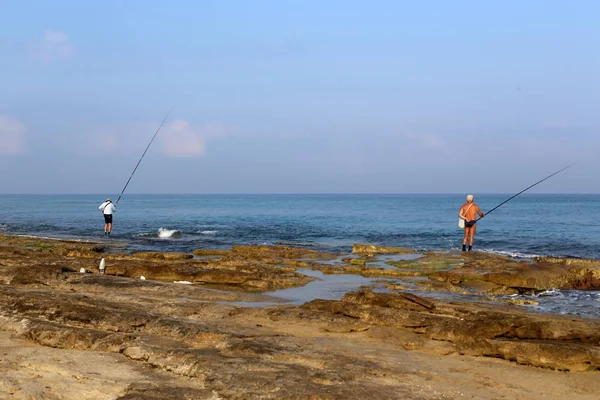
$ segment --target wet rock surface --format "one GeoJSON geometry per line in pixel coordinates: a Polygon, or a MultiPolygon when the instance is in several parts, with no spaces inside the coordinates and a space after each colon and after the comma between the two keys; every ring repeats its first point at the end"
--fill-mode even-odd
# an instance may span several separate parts
{"type": "Polygon", "coordinates": [[[365,256],[372,256],[378,254],[410,254],[417,252],[413,249],[408,248],[392,247],[388,247],[372,245],[364,244],[354,244],[352,250],[352,254],[359,254],[365,256]]]}
{"type": "Polygon", "coordinates": [[[600,288],[600,280],[597,276],[600,272],[600,266],[596,265],[582,266],[551,262],[517,261],[509,259],[487,260],[466,260],[460,267],[436,273],[429,278],[456,284],[470,280],[477,280],[489,282],[497,285],[516,289],[520,291],[532,290],[561,289],[574,289],[587,290],[600,288]]]}
{"type": "MultiPolygon", "coordinates": [[[[540,398],[595,399],[600,388],[600,323],[595,320],[529,313],[515,306],[435,300],[404,291],[402,285],[387,284],[390,290],[382,294],[366,288],[348,293],[339,300],[314,299],[301,306],[283,304],[264,307],[240,307],[237,302],[277,304],[277,299],[257,292],[304,285],[313,279],[297,272],[295,264],[318,270],[347,273],[358,266],[338,259],[349,255],[333,255],[301,249],[241,246],[211,254],[216,258],[191,258],[187,255],[127,254],[123,250],[101,248],[96,244],[48,241],[2,236],[0,242],[0,372],[0,396],[18,399],[367,399],[540,398]],[[106,258],[106,275],[98,275],[97,264],[101,257],[106,258]],[[79,273],[82,267],[91,273],[79,273]]],[[[414,260],[391,260],[385,268],[365,262],[366,269],[357,268],[355,273],[379,271],[411,271],[428,282],[484,292],[513,285],[505,279],[455,279],[454,270],[471,271],[460,276],[484,275],[482,271],[519,270],[520,264],[509,259],[471,255],[433,253],[414,260]],[[460,286],[469,282],[486,282],[475,289],[460,286]]],[[[562,269],[571,274],[569,265],[544,261],[539,265],[562,269]]],[[[572,268],[596,268],[588,265],[577,265],[572,268]]],[[[196,250],[196,257],[210,253],[196,250]]]]}
{"type": "MultiPolygon", "coordinates": [[[[401,294],[377,294],[370,291],[346,294],[342,301],[336,302],[321,300],[315,300],[305,305],[307,309],[342,315],[376,325],[411,329],[423,339],[448,342],[453,346],[446,347],[462,354],[497,357],[523,364],[569,371],[600,371],[600,322],[591,320],[575,320],[571,318],[520,313],[489,305],[475,304],[457,304],[442,302],[432,302],[421,299],[408,299],[401,294]]],[[[413,344],[412,349],[419,347],[413,344]]]]}

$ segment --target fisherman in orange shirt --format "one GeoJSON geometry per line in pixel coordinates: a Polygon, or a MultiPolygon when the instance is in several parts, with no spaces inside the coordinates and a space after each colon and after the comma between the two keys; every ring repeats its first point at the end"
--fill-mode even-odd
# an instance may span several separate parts
{"type": "Polygon", "coordinates": [[[475,217],[478,215],[482,218],[486,215],[481,212],[480,208],[473,201],[473,195],[468,195],[466,199],[467,199],[467,203],[463,204],[459,212],[459,217],[465,221],[464,234],[462,246],[462,251],[466,251],[467,239],[469,242],[468,251],[471,251],[472,249],[476,227],[477,218],[475,217]]]}

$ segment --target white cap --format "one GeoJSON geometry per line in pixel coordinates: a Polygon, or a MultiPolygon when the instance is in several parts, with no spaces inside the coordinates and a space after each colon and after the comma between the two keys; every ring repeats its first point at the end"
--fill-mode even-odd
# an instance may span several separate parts
{"type": "Polygon", "coordinates": [[[468,201],[472,201],[474,197],[472,196],[474,195],[469,194],[469,196],[468,194],[466,198],[467,200],[468,201]]]}

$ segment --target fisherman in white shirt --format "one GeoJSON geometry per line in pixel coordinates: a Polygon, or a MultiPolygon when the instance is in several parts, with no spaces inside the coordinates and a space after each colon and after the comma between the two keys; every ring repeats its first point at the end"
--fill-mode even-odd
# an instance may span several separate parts
{"type": "Polygon", "coordinates": [[[110,236],[112,228],[112,215],[116,210],[116,206],[112,202],[110,198],[107,198],[106,201],[99,206],[99,210],[103,213],[105,222],[104,227],[104,236],[110,236]]]}

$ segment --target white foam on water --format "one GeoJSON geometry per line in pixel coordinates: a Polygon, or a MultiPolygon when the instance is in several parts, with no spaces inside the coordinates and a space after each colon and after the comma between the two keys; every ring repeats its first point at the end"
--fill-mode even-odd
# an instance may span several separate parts
{"type": "Polygon", "coordinates": [[[558,289],[550,289],[531,295],[534,297],[542,297],[546,296],[559,297],[564,297],[564,294],[558,289]]]}
{"type": "Polygon", "coordinates": [[[217,233],[219,231],[215,230],[203,230],[205,231],[200,231],[199,233],[207,235],[213,235],[217,233]]]}
{"type": "Polygon", "coordinates": [[[540,304],[530,306],[535,310],[555,314],[568,315],[572,315],[596,319],[600,318],[600,305],[596,302],[600,302],[600,291],[567,290],[549,289],[534,294],[519,296],[515,296],[524,299],[533,299],[540,304]]]}
{"type": "Polygon", "coordinates": [[[532,259],[537,257],[541,257],[540,255],[534,254],[523,253],[516,251],[494,250],[492,249],[482,249],[481,251],[486,253],[502,255],[511,257],[516,258],[523,258],[532,259]]]}
{"type": "Polygon", "coordinates": [[[170,238],[177,237],[181,236],[181,232],[177,230],[173,229],[173,230],[161,227],[162,228],[159,228],[157,233],[159,238],[170,238]]]}

